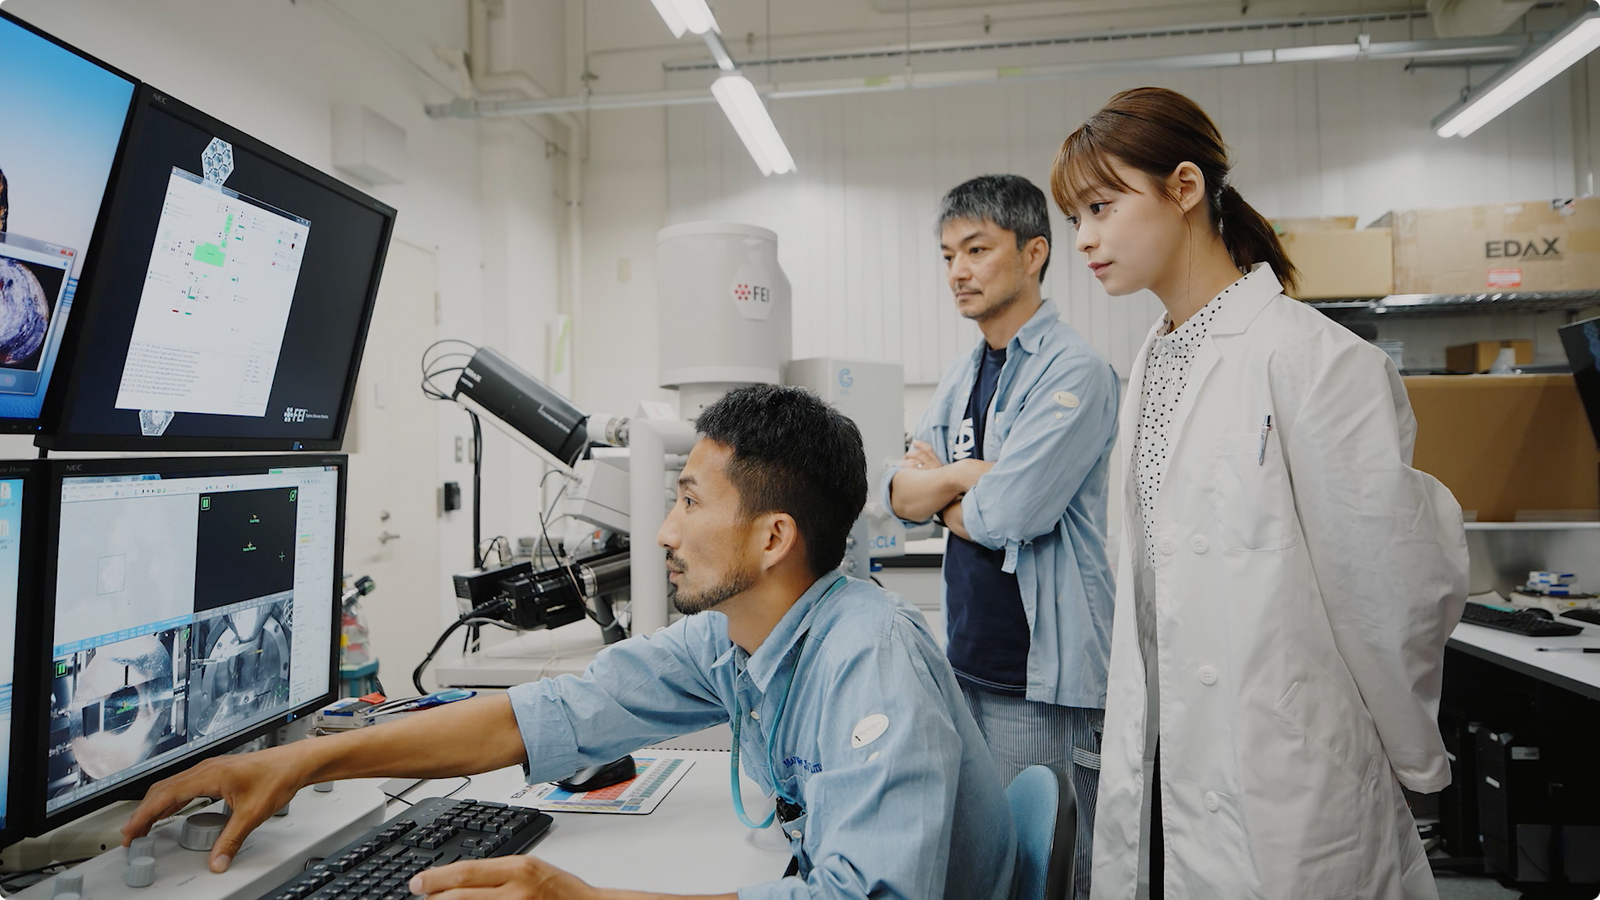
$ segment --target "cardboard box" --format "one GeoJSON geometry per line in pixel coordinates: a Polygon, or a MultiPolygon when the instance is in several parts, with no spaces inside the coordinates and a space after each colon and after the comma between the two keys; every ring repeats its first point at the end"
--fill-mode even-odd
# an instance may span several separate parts
{"type": "Polygon", "coordinates": [[[1485,373],[1494,365],[1502,348],[1513,348],[1516,365],[1533,363],[1533,344],[1532,340],[1508,339],[1496,341],[1480,341],[1472,343],[1446,347],[1446,367],[1453,372],[1464,373],[1485,373]]]}
{"type": "Polygon", "coordinates": [[[1413,466],[1436,477],[1452,491],[1470,521],[1513,521],[1553,517],[1550,513],[1588,513],[1600,508],[1600,457],[1571,374],[1554,375],[1487,375],[1409,376],[1404,378],[1418,426],[1413,466]]]}
{"type": "Polygon", "coordinates": [[[1312,231],[1337,230],[1352,230],[1356,228],[1357,216],[1320,216],[1316,217],[1282,218],[1271,220],[1272,226],[1279,235],[1312,231]]]}
{"type": "Polygon", "coordinates": [[[1394,228],[1394,293],[1477,293],[1487,291],[1559,291],[1600,289],[1600,198],[1584,198],[1571,201],[1545,201],[1392,212],[1376,223],[1394,228]]]}
{"type": "Polygon", "coordinates": [[[1300,273],[1299,284],[1293,295],[1302,300],[1382,297],[1391,294],[1394,281],[1391,229],[1381,228],[1301,231],[1282,234],[1281,240],[1287,254],[1300,273]]]}

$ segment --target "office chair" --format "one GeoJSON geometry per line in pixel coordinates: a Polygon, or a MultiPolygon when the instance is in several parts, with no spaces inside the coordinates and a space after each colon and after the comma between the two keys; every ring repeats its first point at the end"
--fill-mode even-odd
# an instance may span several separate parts
{"type": "Polygon", "coordinates": [[[1017,858],[1011,900],[1065,900],[1072,895],[1076,828],[1076,797],[1070,779],[1052,765],[1033,765],[1018,774],[1007,789],[1007,798],[1016,827],[1018,842],[1017,858]]]}

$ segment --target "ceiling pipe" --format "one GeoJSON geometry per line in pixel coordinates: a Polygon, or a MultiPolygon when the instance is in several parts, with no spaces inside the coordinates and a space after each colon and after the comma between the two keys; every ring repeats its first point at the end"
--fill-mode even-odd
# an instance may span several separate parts
{"type": "Polygon", "coordinates": [[[1498,35],[1514,24],[1536,5],[1535,0],[1428,0],[1427,9],[1436,33],[1443,38],[1498,35]]]}
{"type": "MultiPolygon", "coordinates": [[[[565,173],[567,200],[566,233],[567,251],[567,280],[558,302],[558,311],[571,316],[581,297],[582,247],[582,210],[583,194],[582,163],[586,154],[583,123],[575,113],[577,107],[541,111],[537,114],[551,115],[566,130],[566,160],[565,173]]],[[[490,102],[535,103],[559,101],[528,75],[520,71],[493,71],[489,65],[489,0],[469,0],[469,48],[467,54],[468,71],[475,93],[470,102],[480,102],[475,95],[485,93],[520,93],[526,99],[490,102]]]]}
{"type": "MultiPolygon", "coordinates": [[[[1222,52],[1133,59],[1090,61],[1061,64],[938,72],[926,72],[756,85],[759,92],[770,99],[847,95],[914,89],[936,89],[1002,83],[1055,81],[1078,76],[1157,70],[1186,70],[1289,63],[1449,57],[1502,57],[1519,54],[1548,35],[1519,34],[1504,36],[1392,42],[1360,41],[1340,44],[1222,52]]],[[[502,101],[465,99],[427,106],[429,117],[474,119],[568,112],[701,104],[715,101],[704,88],[697,89],[592,95],[541,100],[502,101]]]]}

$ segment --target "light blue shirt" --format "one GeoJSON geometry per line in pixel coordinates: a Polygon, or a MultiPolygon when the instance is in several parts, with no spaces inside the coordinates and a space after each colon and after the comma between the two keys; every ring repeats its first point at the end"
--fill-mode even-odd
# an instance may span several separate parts
{"type": "Polygon", "coordinates": [[[919,612],[898,596],[853,578],[829,595],[825,593],[841,576],[836,571],[818,580],[791,608],[753,655],[729,640],[726,617],[714,611],[685,617],[655,635],[635,637],[602,650],[582,678],[570,675],[519,685],[508,692],[528,754],[530,784],[567,777],[582,766],[604,763],[649,744],[729,721],[737,703],[744,712],[740,741],[742,770],[771,797],[774,771],[790,797],[801,798],[806,814],[784,826],[802,874],[740,889],[740,898],[889,898],[1005,900],[1010,892],[1015,849],[1014,829],[998,770],[956,684],[954,674],[919,612]],[[794,678],[782,716],[777,711],[792,666],[794,678]],[[767,727],[779,729],[768,769],[767,727]],[[874,738],[870,717],[886,716],[887,727],[874,738]]]}
{"type": "MultiPolygon", "coordinates": [[[[1006,553],[1003,571],[1016,573],[1030,629],[1026,699],[1058,705],[1104,709],[1115,588],[1106,549],[1106,511],[1110,452],[1117,434],[1118,378],[1109,363],[1075,330],[1060,320],[1053,302],[1046,300],[1008,345],[984,439],[983,457],[995,463],[962,500],[963,523],[974,543],[1006,553]]],[[[983,342],[947,369],[913,437],[930,444],[942,463],[950,463],[984,348],[983,342]]],[[[892,466],[884,474],[879,490],[885,509],[891,509],[891,482],[900,467],[892,466]]]]}

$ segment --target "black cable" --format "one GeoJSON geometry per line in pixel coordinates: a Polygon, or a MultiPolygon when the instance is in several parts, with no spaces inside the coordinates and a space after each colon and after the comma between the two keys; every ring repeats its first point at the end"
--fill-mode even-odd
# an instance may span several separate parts
{"type": "Polygon", "coordinates": [[[474,608],[463,614],[444,631],[424,658],[414,671],[412,677],[414,687],[422,695],[429,693],[422,685],[422,676],[426,668],[433,660],[442,646],[457,629],[467,624],[470,619],[482,617],[511,607],[507,599],[494,599],[474,608]]]}
{"type": "Polygon", "coordinates": [[[482,477],[482,435],[481,422],[477,414],[469,411],[472,427],[473,437],[473,555],[475,568],[483,568],[483,556],[478,552],[481,545],[481,526],[482,522],[481,499],[482,477]]]}
{"type": "Polygon", "coordinates": [[[46,865],[16,872],[5,873],[4,877],[0,879],[0,886],[9,891],[22,889],[20,887],[12,888],[11,883],[18,879],[34,875],[40,875],[48,872],[53,869],[71,867],[88,861],[95,857],[86,857],[70,860],[53,862],[46,865]]]}
{"type": "Polygon", "coordinates": [[[409,807],[414,806],[412,802],[405,799],[400,796],[381,791],[390,801],[397,801],[402,803],[409,807]]]}
{"type": "Polygon", "coordinates": [[[442,796],[442,799],[448,798],[453,796],[465,788],[472,783],[472,776],[457,776],[464,779],[463,783],[448,793],[442,796]]]}
{"type": "Polygon", "coordinates": [[[562,561],[561,557],[556,554],[554,547],[549,537],[545,514],[541,510],[540,517],[541,530],[547,551],[551,554],[552,560],[566,573],[574,588],[577,600],[583,607],[589,618],[604,627],[605,623],[602,622],[589,603],[572,565],[562,561]]]}
{"type": "Polygon", "coordinates": [[[875,576],[869,575],[870,580],[874,583],[880,587],[884,587],[883,583],[875,576]]]}

